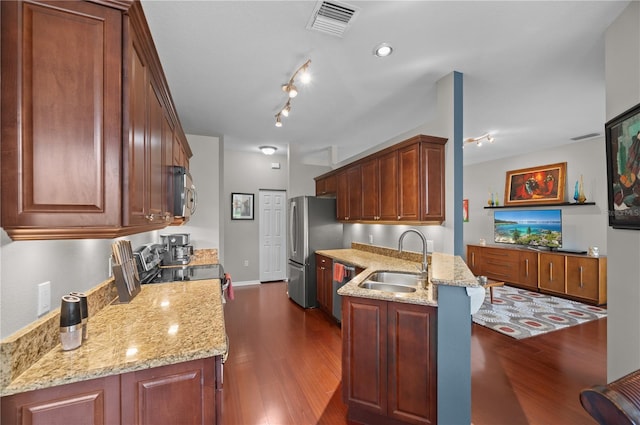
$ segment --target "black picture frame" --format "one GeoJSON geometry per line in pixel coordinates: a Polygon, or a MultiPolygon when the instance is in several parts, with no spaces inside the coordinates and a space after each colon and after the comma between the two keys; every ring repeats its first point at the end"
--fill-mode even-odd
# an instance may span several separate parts
{"type": "Polygon", "coordinates": [[[640,103],[607,122],[605,126],[608,194],[608,210],[609,226],[615,228],[640,230],[640,103]]]}
{"type": "Polygon", "coordinates": [[[254,193],[231,193],[231,220],[254,220],[254,193]]]}

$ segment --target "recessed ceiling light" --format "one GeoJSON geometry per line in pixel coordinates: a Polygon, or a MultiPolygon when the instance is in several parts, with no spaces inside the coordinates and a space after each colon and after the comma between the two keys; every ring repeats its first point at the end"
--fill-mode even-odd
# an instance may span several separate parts
{"type": "Polygon", "coordinates": [[[389,44],[385,43],[381,43],[381,44],[375,47],[373,51],[373,54],[379,57],[385,57],[390,55],[393,51],[393,49],[389,44]]]}

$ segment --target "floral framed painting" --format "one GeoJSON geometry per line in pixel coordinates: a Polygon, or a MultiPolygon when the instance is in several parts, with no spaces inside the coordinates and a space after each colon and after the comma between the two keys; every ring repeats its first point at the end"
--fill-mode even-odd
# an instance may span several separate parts
{"type": "Polygon", "coordinates": [[[565,202],[566,166],[566,162],[558,163],[522,169],[507,171],[506,175],[505,196],[504,206],[512,206],[536,204],[552,204],[565,202]]]}
{"type": "Polygon", "coordinates": [[[605,126],[607,169],[609,225],[614,228],[631,229],[640,229],[640,104],[639,104],[607,122],[605,126]]]}
{"type": "Polygon", "coordinates": [[[232,193],[231,206],[231,220],[254,220],[254,194],[246,193],[232,193]]]}

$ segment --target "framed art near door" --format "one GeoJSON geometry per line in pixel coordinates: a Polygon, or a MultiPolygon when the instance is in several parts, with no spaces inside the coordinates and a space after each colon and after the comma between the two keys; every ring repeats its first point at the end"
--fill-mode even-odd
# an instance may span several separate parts
{"type": "Polygon", "coordinates": [[[254,220],[254,194],[244,193],[232,193],[231,208],[231,220],[254,220]]]}
{"type": "Polygon", "coordinates": [[[631,229],[640,229],[640,184],[639,180],[640,166],[640,103],[609,121],[605,125],[608,193],[608,209],[609,225],[614,228],[631,229]]]}

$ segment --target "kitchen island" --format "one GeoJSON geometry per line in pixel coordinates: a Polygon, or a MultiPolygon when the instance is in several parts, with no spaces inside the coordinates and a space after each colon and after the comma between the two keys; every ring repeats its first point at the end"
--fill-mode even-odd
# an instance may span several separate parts
{"type": "Polygon", "coordinates": [[[142,286],[141,292],[128,304],[110,304],[89,319],[87,340],[77,349],[64,352],[59,344],[0,390],[2,397],[2,423],[14,423],[28,416],[32,423],[48,423],[53,418],[73,418],[73,409],[78,409],[78,414],[101,418],[96,422],[114,423],[153,422],[154,418],[162,417],[166,420],[184,414],[183,420],[196,423],[216,423],[216,411],[222,387],[222,357],[228,349],[225,328],[220,280],[209,280],[176,282],[142,286]]]}
{"type": "Polygon", "coordinates": [[[470,423],[470,304],[465,287],[479,287],[477,280],[460,257],[439,253],[431,254],[426,288],[419,287],[413,292],[389,292],[359,287],[372,273],[383,271],[418,273],[419,259],[398,257],[397,251],[383,249],[378,252],[370,252],[368,246],[361,249],[325,250],[316,252],[340,262],[366,269],[341,288],[337,292],[342,296],[342,375],[343,401],[348,407],[348,419],[361,423],[413,424],[470,423]]]}

